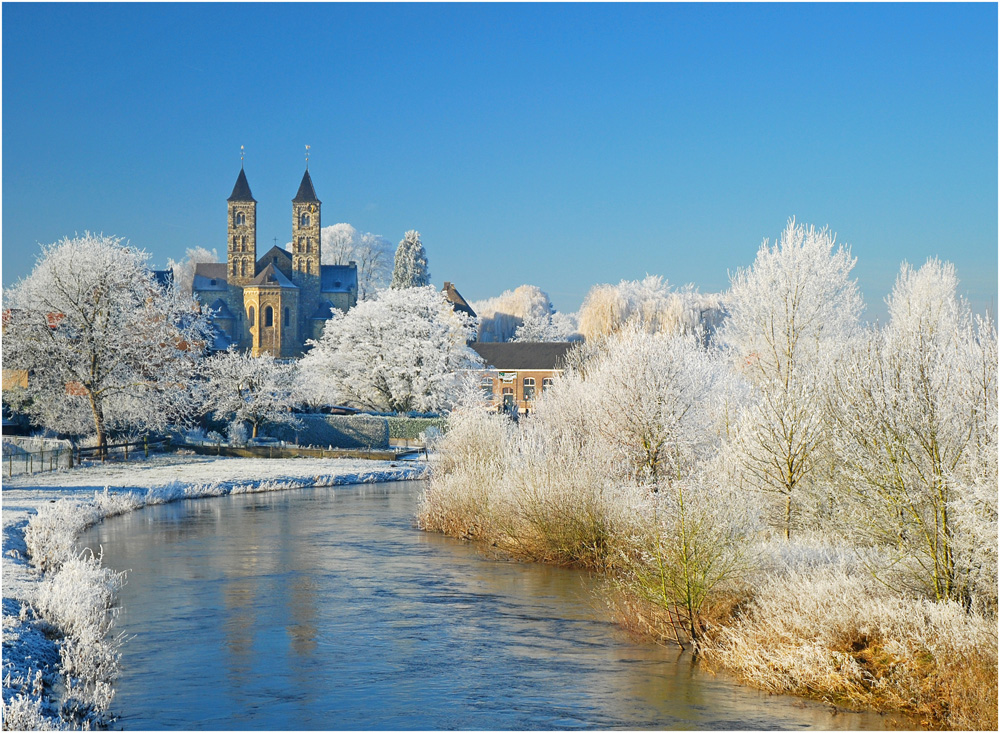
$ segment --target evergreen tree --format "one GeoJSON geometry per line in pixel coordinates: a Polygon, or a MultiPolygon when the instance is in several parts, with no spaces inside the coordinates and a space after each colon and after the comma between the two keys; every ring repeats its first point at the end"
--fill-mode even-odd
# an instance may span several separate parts
{"type": "Polygon", "coordinates": [[[400,289],[425,286],[430,284],[430,278],[426,254],[420,239],[420,233],[414,229],[406,232],[397,249],[395,259],[391,288],[400,289]]]}

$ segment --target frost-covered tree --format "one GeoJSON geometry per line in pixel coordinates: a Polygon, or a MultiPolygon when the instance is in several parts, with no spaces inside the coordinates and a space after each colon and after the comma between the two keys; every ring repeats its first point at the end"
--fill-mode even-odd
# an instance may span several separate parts
{"type": "Polygon", "coordinates": [[[206,359],[203,370],[205,381],[200,387],[201,403],[204,410],[212,413],[219,419],[251,424],[253,438],[258,437],[259,429],[266,424],[293,424],[297,421],[291,410],[300,401],[297,395],[295,366],[276,361],[269,353],[258,357],[231,349],[206,359]]]}
{"type": "Polygon", "coordinates": [[[477,333],[477,340],[485,342],[504,342],[514,340],[518,329],[527,321],[534,324],[531,328],[546,329],[554,309],[548,295],[537,286],[525,284],[511,290],[507,290],[498,296],[474,302],[470,304],[478,316],[479,322],[477,333]]]}
{"type": "Polygon", "coordinates": [[[420,233],[415,230],[408,230],[396,249],[391,285],[395,289],[401,289],[422,287],[430,284],[430,278],[426,253],[420,238],[420,233]]]}
{"type": "Polygon", "coordinates": [[[178,263],[172,259],[168,261],[168,267],[172,272],[175,285],[180,293],[188,295],[192,293],[194,276],[196,266],[201,263],[213,263],[218,261],[218,255],[215,249],[209,250],[203,247],[187,248],[185,258],[178,263]]]}
{"type": "Polygon", "coordinates": [[[966,303],[956,295],[957,279],[953,265],[932,259],[917,271],[904,264],[888,303],[890,319],[885,328],[872,328],[835,373],[835,408],[838,463],[860,503],[857,524],[861,533],[896,553],[895,571],[902,569],[937,599],[968,600],[972,595],[996,597],[997,375],[996,329],[990,321],[974,322],[966,303]],[[985,539],[987,554],[981,553],[985,539]]]}
{"type": "Polygon", "coordinates": [[[322,263],[329,265],[346,265],[353,261],[358,269],[358,296],[360,300],[370,299],[379,290],[387,286],[392,275],[393,249],[390,241],[380,235],[364,232],[359,232],[348,223],[340,223],[322,228],[322,263]]]}
{"type": "Polygon", "coordinates": [[[95,433],[99,445],[105,445],[108,430],[160,430],[187,418],[194,405],[188,385],[199,363],[209,326],[189,294],[183,296],[176,287],[160,287],[147,267],[148,254],[123,244],[121,239],[88,233],[44,246],[33,272],[9,291],[4,312],[3,368],[27,371],[27,387],[15,399],[36,422],[52,430],[77,434],[95,433]]]}
{"type": "Polygon", "coordinates": [[[443,294],[431,286],[383,290],[375,299],[362,302],[346,313],[336,312],[324,329],[323,335],[301,362],[302,374],[308,374],[311,389],[320,392],[318,396],[336,404],[351,404],[367,409],[396,412],[421,411],[439,411],[450,407],[457,394],[459,373],[480,364],[479,358],[466,344],[473,331],[471,318],[454,310],[443,294]]]}
{"type": "Polygon", "coordinates": [[[839,356],[856,331],[863,304],[850,273],[855,261],[847,248],[835,245],[835,237],[827,231],[796,224],[793,218],[773,247],[765,239],[751,268],[739,270],[732,278],[728,301],[729,315],[717,334],[735,364],[753,386],[756,394],[737,421],[734,446],[743,478],[752,487],[780,498],[777,522],[787,539],[817,472],[828,439],[824,418],[825,395],[839,356]]]}
{"type": "Polygon", "coordinates": [[[603,284],[592,287],[582,305],[578,315],[580,333],[588,340],[594,340],[615,332],[630,323],[637,323],[649,332],[682,333],[711,332],[720,320],[723,311],[720,296],[700,294],[690,285],[678,291],[671,291],[667,282],[661,276],[648,276],[640,281],[622,281],[617,285],[603,284]]]}

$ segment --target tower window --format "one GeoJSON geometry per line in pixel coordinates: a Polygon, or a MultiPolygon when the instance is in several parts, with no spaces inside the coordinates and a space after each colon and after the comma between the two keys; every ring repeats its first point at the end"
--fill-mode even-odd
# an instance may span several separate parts
{"type": "Polygon", "coordinates": [[[235,217],[235,225],[240,226],[245,225],[246,221],[245,214],[244,212],[236,212],[235,217]]]}
{"type": "Polygon", "coordinates": [[[273,310],[271,306],[266,306],[263,312],[264,320],[263,327],[269,327],[273,326],[273,310]]]}
{"type": "Polygon", "coordinates": [[[306,274],[311,274],[311,262],[308,260],[306,260],[306,269],[305,267],[306,274]]]}
{"type": "Polygon", "coordinates": [[[310,227],[310,217],[308,213],[302,213],[300,216],[300,227],[310,227]]]}

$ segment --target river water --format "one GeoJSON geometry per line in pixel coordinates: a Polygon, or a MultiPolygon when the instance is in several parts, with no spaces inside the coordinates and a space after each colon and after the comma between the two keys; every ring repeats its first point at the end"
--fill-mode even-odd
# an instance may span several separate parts
{"type": "Polygon", "coordinates": [[[764,695],[703,671],[676,650],[632,641],[613,625],[597,597],[597,580],[583,572],[484,559],[473,546],[415,529],[413,521],[420,485],[412,482],[354,487],[319,488],[186,501],[149,508],[103,522],[83,535],[82,545],[103,550],[105,566],[129,571],[118,629],[133,637],[125,646],[115,705],[124,729],[294,730],[405,729],[884,729],[891,721],[874,714],[832,712],[828,707],[787,697],[764,695]]]}

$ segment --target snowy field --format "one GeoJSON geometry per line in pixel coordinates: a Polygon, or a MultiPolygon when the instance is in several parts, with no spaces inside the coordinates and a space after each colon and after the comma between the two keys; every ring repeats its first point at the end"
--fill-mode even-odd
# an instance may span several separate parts
{"type": "Polygon", "coordinates": [[[354,459],[259,459],[169,455],[136,462],[78,467],[74,469],[2,478],[2,596],[4,729],[19,721],[33,723],[32,728],[60,726],[47,692],[60,680],[59,653],[55,643],[43,633],[46,622],[36,617],[32,606],[37,605],[47,576],[29,564],[26,530],[34,517],[56,541],[48,540],[64,554],[71,551],[75,534],[101,518],[155,504],[184,499],[300,488],[419,479],[427,475],[427,461],[377,461],[354,459]]]}

